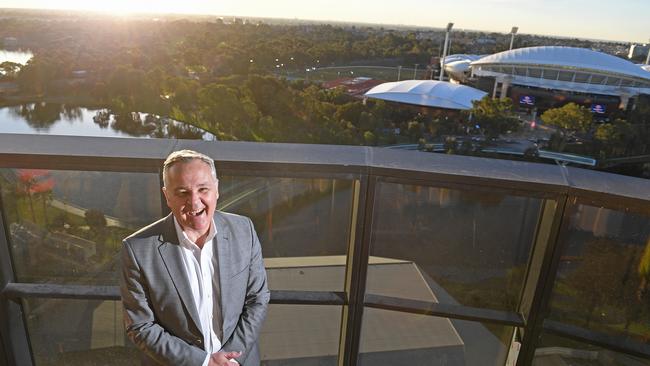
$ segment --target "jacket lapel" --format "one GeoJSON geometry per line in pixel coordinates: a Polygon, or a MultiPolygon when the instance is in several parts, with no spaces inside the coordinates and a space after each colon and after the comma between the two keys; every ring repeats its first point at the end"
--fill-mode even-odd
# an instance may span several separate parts
{"type": "Polygon", "coordinates": [[[216,250],[214,254],[217,258],[219,278],[219,297],[221,313],[221,326],[222,330],[229,309],[227,299],[229,298],[228,291],[227,280],[231,270],[230,251],[230,232],[229,227],[225,223],[219,212],[215,212],[214,220],[217,231],[216,239],[216,250]]]}
{"type": "Polygon", "coordinates": [[[165,220],[164,231],[160,237],[161,243],[158,248],[160,254],[172,281],[182,301],[197,329],[201,329],[199,315],[195,305],[191,291],[190,282],[187,274],[184,268],[184,263],[182,258],[183,254],[175,228],[172,215],[170,213],[165,220]]]}

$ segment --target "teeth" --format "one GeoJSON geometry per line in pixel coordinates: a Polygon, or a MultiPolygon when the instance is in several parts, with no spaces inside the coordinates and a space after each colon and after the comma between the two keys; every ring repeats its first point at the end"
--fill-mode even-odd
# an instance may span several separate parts
{"type": "Polygon", "coordinates": [[[197,216],[202,213],[204,209],[199,210],[195,211],[190,211],[189,214],[193,216],[197,216]]]}

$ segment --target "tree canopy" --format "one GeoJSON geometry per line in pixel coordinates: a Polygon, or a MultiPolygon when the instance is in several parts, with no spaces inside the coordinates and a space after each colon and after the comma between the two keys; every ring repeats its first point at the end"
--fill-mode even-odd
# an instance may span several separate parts
{"type": "Polygon", "coordinates": [[[561,107],[548,110],[542,114],[541,119],[547,124],[559,128],[564,135],[572,134],[576,132],[586,132],[591,126],[593,119],[591,112],[586,107],[578,105],[574,103],[568,103],[561,107]]]}
{"type": "Polygon", "coordinates": [[[470,125],[470,129],[475,126],[488,137],[494,138],[509,131],[515,131],[519,128],[520,122],[513,114],[512,110],[513,106],[511,99],[507,98],[503,99],[494,99],[486,95],[484,98],[478,101],[473,101],[473,106],[469,112],[470,116],[469,120],[470,125]]]}

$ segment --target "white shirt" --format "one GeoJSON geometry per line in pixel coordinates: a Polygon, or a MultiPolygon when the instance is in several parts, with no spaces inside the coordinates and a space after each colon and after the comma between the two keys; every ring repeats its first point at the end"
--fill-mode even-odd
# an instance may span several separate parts
{"type": "MultiPolygon", "coordinates": [[[[219,301],[220,295],[219,277],[215,274],[215,270],[218,266],[217,258],[213,255],[214,251],[214,245],[213,240],[217,233],[214,221],[211,223],[210,230],[202,249],[189,239],[174,216],[174,222],[179,242],[182,247],[184,268],[188,277],[194,303],[199,314],[201,330],[205,341],[205,350],[208,354],[202,366],[208,365],[211,354],[220,350],[222,345],[219,338],[222,334],[222,322],[220,305],[219,301]]],[[[233,360],[233,364],[237,363],[233,360]]]]}

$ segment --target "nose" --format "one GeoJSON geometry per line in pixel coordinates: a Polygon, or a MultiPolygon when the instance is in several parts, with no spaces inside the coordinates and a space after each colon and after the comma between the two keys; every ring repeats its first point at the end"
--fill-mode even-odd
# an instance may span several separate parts
{"type": "Polygon", "coordinates": [[[191,193],[193,194],[188,195],[188,198],[187,205],[190,206],[192,210],[201,207],[201,202],[200,195],[196,192],[191,193]]]}

